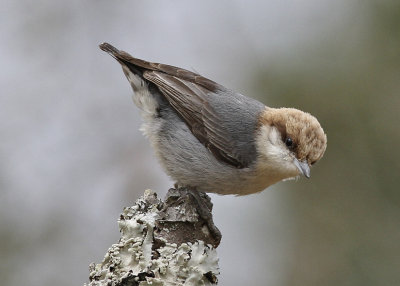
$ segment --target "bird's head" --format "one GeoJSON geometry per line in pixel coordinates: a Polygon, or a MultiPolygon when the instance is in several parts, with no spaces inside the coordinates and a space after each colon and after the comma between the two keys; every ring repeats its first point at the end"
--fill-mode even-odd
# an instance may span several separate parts
{"type": "Polygon", "coordinates": [[[263,168],[274,172],[283,179],[288,178],[295,177],[301,174],[308,178],[310,177],[310,167],[323,157],[327,145],[327,137],[317,119],[309,114],[293,108],[281,108],[277,109],[271,108],[266,108],[261,114],[258,121],[259,125],[257,136],[257,149],[259,156],[259,162],[263,168]]]}

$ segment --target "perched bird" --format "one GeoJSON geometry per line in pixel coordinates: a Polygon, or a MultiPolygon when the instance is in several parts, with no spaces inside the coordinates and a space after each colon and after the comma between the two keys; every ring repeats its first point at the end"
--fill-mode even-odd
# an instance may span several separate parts
{"type": "Polygon", "coordinates": [[[269,186],[283,180],[296,177],[301,174],[310,178],[310,166],[317,162],[324,154],[327,143],[327,138],[317,119],[309,114],[293,108],[270,108],[256,100],[230,90],[219,84],[191,71],[168,65],[150,62],[135,58],[107,43],[102,43],[99,48],[108,53],[120,63],[124,72],[134,91],[133,101],[141,110],[144,121],[142,130],[149,139],[161,164],[169,176],[180,186],[194,188],[199,191],[226,194],[246,195],[262,191],[269,186]]]}

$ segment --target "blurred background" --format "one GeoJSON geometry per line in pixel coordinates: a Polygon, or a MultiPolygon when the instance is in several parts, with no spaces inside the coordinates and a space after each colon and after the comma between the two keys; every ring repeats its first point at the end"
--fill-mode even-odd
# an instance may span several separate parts
{"type": "Polygon", "coordinates": [[[400,70],[400,2],[387,0],[236,1],[77,1],[20,1],[4,0],[0,7],[0,276],[2,285],[81,285],[88,280],[88,263],[101,261],[108,247],[119,239],[117,219],[124,206],[132,205],[145,189],[151,188],[163,197],[172,183],[160,168],[147,141],[139,132],[140,122],[139,112],[130,99],[132,92],[118,64],[110,57],[98,49],[98,44],[107,41],[137,57],[187,68],[274,107],[295,107],[316,115],[329,137],[326,155],[312,170],[312,178],[280,183],[259,194],[243,197],[213,195],[215,221],[223,233],[222,243],[218,249],[221,269],[220,285],[400,285],[400,227],[399,156],[400,70]]]}

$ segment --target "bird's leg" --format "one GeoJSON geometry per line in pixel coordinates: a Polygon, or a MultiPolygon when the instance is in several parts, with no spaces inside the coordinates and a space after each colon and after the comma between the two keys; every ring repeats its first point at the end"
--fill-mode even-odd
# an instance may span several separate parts
{"type": "Polygon", "coordinates": [[[213,221],[212,213],[212,209],[213,205],[210,198],[206,193],[198,191],[195,189],[188,188],[184,188],[192,197],[194,200],[197,206],[198,215],[205,221],[207,226],[211,233],[218,242],[218,245],[222,237],[222,235],[218,228],[215,225],[213,221]]]}
{"type": "MultiPolygon", "coordinates": [[[[174,184],[175,188],[169,190],[164,201],[163,213],[163,217],[162,221],[165,223],[170,222],[178,222],[180,223],[185,221],[192,225],[204,235],[204,242],[211,243],[214,247],[218,246],[222,237],[221,233],[214,223],[212,215],[212,209],[213,205],[209,196],[205,193],[197,191],[196,188],[185,187],[174,184]]],[[[190,240],[191,235],[189,230],[188,239],[190,240]]],[[[187,225],[183,225],[180,227],[187,227],[187,225]]]]}

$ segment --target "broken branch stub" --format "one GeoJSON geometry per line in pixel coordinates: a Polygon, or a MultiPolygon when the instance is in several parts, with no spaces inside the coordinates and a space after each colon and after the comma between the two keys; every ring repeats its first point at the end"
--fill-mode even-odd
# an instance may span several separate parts
{"type": "Polygon", "coordinates": [[[119,242],[110,247],[102,263],[90,265],[90,286],[110,285],[115,286],[151,285],[155,286],[168,285],[216,285],[219,272],[216,248],[219,244],[221,237],[220,233],[213,223],[211,214],[212,206],[210,198],[205,194],[185,188],[169,189],[164,203],[160,201],[155,193],[149,190],[145,191],[144,196],[139,199],[134,206],[125,208],[118,222],[121,234],[119,242]]]}

